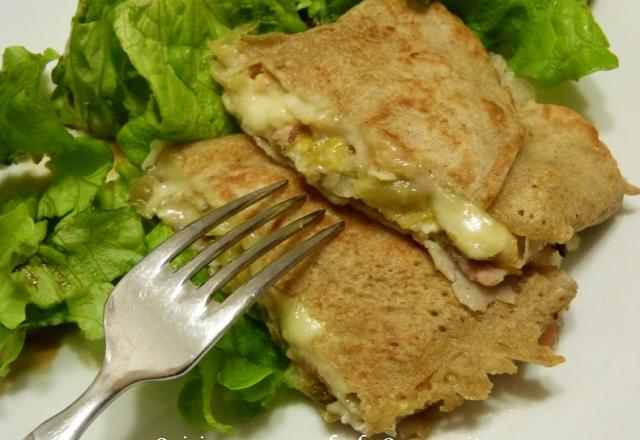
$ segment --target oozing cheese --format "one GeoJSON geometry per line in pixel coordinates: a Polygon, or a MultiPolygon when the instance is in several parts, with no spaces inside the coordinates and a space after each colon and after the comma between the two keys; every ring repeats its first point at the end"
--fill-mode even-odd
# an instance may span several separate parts
{"type": "Polygon", "coordinates": [[[288,352],[292,358],[302,360],[309,366],[316,370],[322,378],[332,395],[344,403],[349,403],[348,407],[353,414],[358,414],[357,402],[349,398],[352,392],[339,374],[331,364],[317,355],[314,349],[314,340],[327,332],[325,324],[312,317],[306,308],[293,297],[288,296],[272,288],[271,299],[275,301],[282,335],[289,347],[288,352]]]}
{"type": "Polygon", "coordinates": [[[455,194],[439,189],[432,194],[431,201],[431,207],[437,223],[446,231],[447,235],[457,248],[470,258],[479,260],[493,257],[508,247],[515,238],[505,226],[495,220],[481,208],[455,194]]]}
{"type": "Polygon", "coordinates": [[[481,208],[462,198],[434,185],[424,189],[398,178],[390,172],[381,174],[379,170],[369,169],[363,157],[357,155],[344,137],[338,136],[299,135],[294,142],[282,144],[282,139],[274,140],[274,134],[280,129],[291,128],[301,123],[311,127],[313,132],[337,131],[329,112],[316,105],[312,105],[287,92],[268,74],[260,73],[254,78],[244,75],[237,75],[226,78],[224,100],[227,109],[240,117],[243,128],[252,135],[267,139],[277,155],[287,157],[310,183],[321,188],[334,203],[348,203],[350,199],[358,199],[377,210],[388,220],[424,238],[439,229],[444,230],[455,246],[470,258],[482,260],[494,257],[514,242],[515,238],[504,226],[493,219],[481,208]]]}
{"type": "Polygon", "coordinates": [[[321,333],[324,329],[323,323],[312,318],[303,305],[291,299],[286,299],[285,295],[279,294],[277,299],[280,310],[280,321],[282,334],[286,341],[292,346],[299,348],[308,347],[313,339],[321,333]]]}
{"type": "Polygon", "coordinates": [[[151,218],[156,215],[165,223],[176,229],[182,228],[199,217],[210,207],[206,199],[194,189],[189,181],[177,167],[170,155],[159,152],[155,154],[153,169],[149,163],[150,170],[147,175],[133,180],[131,192],[131,201],[144,217],[151,218]]]}
{"type": "Polygon", "coordinates": [[[284,155],[292,160],[299,171],[304,174],[309,182],[345,199],[359,199],[378,210],[386,219],[395,223],[404,229],[425,237],[441,228],[458,248],[469,257],[473,259],[488,259],[495,256],[508,247],[516,239],[505,226],[496,221],[482,209],[461,197],[433,185],[427,190],[393,176],[375,174],[358,163],[352,149],[342,137],[333,137],[314,140],[307,136],[300,136],[294,144],[283,150],[284,155]]]}
{"type": "Polygon", "coordinates": [[[329,113],[316,106],[305,102],[296,96],[285,92],[279,87],[273,87],[273,79],[264,74],[260,74],[254,80],[243,75],[230,78],[225,85],[227,92],[223,96],[223,101],[227,109],[240,118],[242,127],[249,133],[268,137],[276,130],[280,128],[294,125],[299,121],[306,124],[317,123],[331,119],[329,113]]]}

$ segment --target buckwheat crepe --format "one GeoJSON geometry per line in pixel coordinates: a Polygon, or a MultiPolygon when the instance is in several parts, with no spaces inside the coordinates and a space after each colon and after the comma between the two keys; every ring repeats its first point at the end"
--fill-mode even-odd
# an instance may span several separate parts
{"type": "Polygon", "coordinates": [[[213,47],[216,58],[213,69],[214,78],[225,88],[223,99],[228,110],[238,117],[244,131],[252,136],[272,157],[295,168],[334,202],[343,204],[356,200],[377,211],[389,221],[424,238],[441,227],[457,240],[456,244],[476,258],[487,258],[496,254],[512,240],[509,233],[482,211],[494,200],[522,143],[523,133],[512,97],[503,85],[489,55],[482,44],[462,22],[436,1],[426,8],[415,1],[366,0],[346,14],[335,24],[316,27],[307,32],[291,35],[276,34],[231,37],[213,47]],[[465,224],[464,216],[476,224],[475,229],[465,224]]]}
{"type": "Polygon", "coordinates": [[[626,183],[621,175],[616,162],[606,145],[600,140],[597,129],[580,115],[567,107],[537,103],[531,89],[521,80],[517,80],[500,57],[494,56],[494,62],[500,73],[502,82],[511,92],[515,99],[520,122],[526,132],[521,150],[513,163],[498,195],[487,211],[497,220],[518,236],[549,243],[567,243],[581,230],[604,221],[614,214],[620,207],[625,193],[632,195],[638,194],[638,188],[626,183]]]}
{"type": "Polygon", "coordinates": [[[488,207],[487,212],[493,219],[503,225],[518,239],[518,251],[509,255],[501,254],[492,261],[475,261],[466,257],[445,238],[437,235],[421,242],[430,250],[438,268],[451,280],[458,299],[474,310],[484,310],[488,304],[498,298],[509,301],[513,293],[506,280],[521,273],[521,269],[527,264],[560,266],[564,254],[578,246],[577,233],[590,226],[603,222],[614,214],[621,206],[624,194],[638,194],[638,188],[625,182],[613,157],[593,126],[580,115],[567,107],[537,103],[532,90],[524,81],[516,79],[502,58],[494,55],[493,62],[500,74],[502,83],[514,96],[520,122],[525,131],[524,142],[494,202],[488,207]]]}
{"type": "MultiPolygon", "coordinates": [[[[305,192],[310,198],[299,211],[289,215],[287,221],[319,208],[327,209],[326,217],[316,230],[339,220],[347,222],[344,231],[301,266],[285,277],[262,301],[270,329],[275,339],[281,343],[294,364],[291,374],[299,387],[316,400],[328,420],[340,420],[367,434],[385,432],[394,435],[397,427],[406,417],[432,406],[449,412],[467,400],[487,399],[492,386],[489,375],[517,372],[516,360],[550,366],[563,362],[549,345],[555,338],[559,316],[575,295],[576,285],[562,270],[554,268],[530,268],[512,285],[516,294],[513,304],[495,302],[483,313],[473,312],[455,298],[450,281],[437,271],[428,253],[414,241],[348,208],[334,207],[305,183],[294,171],[274,163],[247,136],[238,135],[163,150],[155,166],[143,180],[145,199],[136,201],[149,212],[176,226],[183,224],[199,211],[220,205],[257,188],[284,179],[290,182],[285,191],[264,203],[269,204],[305,192]],[[175,217],[176,212],[185,213],[186,217],[175,217]]],[[[283,223],[277,222],[260,230],[259,234],[265,234],[283,223]]],[[[270,258],[274,258],[285,249],[279,247],[270,258]]]]}
{"type": "Polygon", "coordinates": [[[487,53],[482,44],[463,23],[436,1],[424,6],[413,0],[365,0],[335,23],[294,35],[272,34],[261,36],[235,35],[213,47],[216,58],[212,74],[225,90],[223,98],[227,109],[238,117],[242,127],[272,158],[295,169],[334,203],[351,204],[380,222],[410,234],[433,254],[438,267],[453,282],[457,297],[474,310],[482,310],[495,298],[508,299],[514,293],[505,281],[533,260],[546,265],[558,265],[561,258],[553,244],[569,244],[579,230],[605,220],[621,206],[625,185],[616,164],[594,127],[573,111],[564,107],[537,104],[533,96],[508,70],[501,59],[487,53]]]}

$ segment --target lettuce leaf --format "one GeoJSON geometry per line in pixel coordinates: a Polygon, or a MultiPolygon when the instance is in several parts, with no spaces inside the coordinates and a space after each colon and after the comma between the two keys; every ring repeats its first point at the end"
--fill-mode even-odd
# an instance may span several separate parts
{"type": "MultiPolygon", "coordinates": [[[[566,80],[577,80],[596,71],[615,69],[618,65],[617,57],[610,51],[607,39],[591,13],[586,0],[441,0],[444,5],[460,17],[479,37],[488,49],[502,54],[507,57],[511,69],[519,76],[526,78],[539,85],[550,86],[566,80]]],[[[356,0],[298,0],[297,5],[316,23],[325,23],[334,21],[350,8],[360,2],[356,0]]]]}
{"type": "Polygon", "coordinates": [[[196,369],[191,371],[178,399],[178,408],[185,419],[191,424],[201,429],[212,430],[228,434],[233,434],[232,422],[237,419],[247,420],[269,405],[273,398],[282,388],[292,386],[286,381],[284,373],[289,364],[288,360],[273,342],[264,324],[249,315],[245,315],[236,323],[209,353],[201,360],[196,369]]]}
{"type": "Polygon", "coordinates": [[[9,371],[9,365],[17,359],[22,350],[26,333],[25,329],[10,330],[1,325],[0,326],[0,378],[6,376],[9,371]]]}
{"type": "Polygon", "coordinates": [[[236,130],[233,120],[223,107],[220,90],[209,74],[210,52],[207,45],[208,41],[221,37],[238,25],[256,22],[258,32],[276,31],[295,32],[307,28],[296,12],[293,0],[240,0],[233,2],[222,0],[159,0],[151,2],[137,0],[103,1],[82,0],[73,22],[68,48],[54,72],[53,80],[58,86],[54,93],[55,106],[64,124],[89,131],[94,136],[116,139],[129,159],[139,165],[148,152],[150,143],[155,139],[183,142],[224,135],[236,130]]]}
{"type": "MultiPolygon", "coordinates": [[[[22,347],[26,330],[30,328],[71,323],[77,324],[88,339],[100,339],[103,335],[102,317],[104,304],[113,287],[111,282],[126,273],[142,256],[141,247],[143,234],[139,216],[128,209],[107,211],[84,211],[75,216],[67,217],[59,223],[55,231],[30,259],[15,271],[9,272],[5,264],[0,271],[0,377],[8,373],[9,364],[17,358],[22,347]]],[[[20,219],[27,225],[22,231],[34,227],[28,217],[20,219]]],[[[28,243],[27,253],[32,253],[32,244],[28,243]]],[[[43,234],[35,234],[33,241],[37,241],[43,234]]],[[[7,216],[3,216],[1,224],[6,224],[7,216]]],[[[15,211],[22,211],[22,204],[15,211]]],[[[14,243],[19,241],[10,237],[14,243]]]]}
{"type": "Polygon", "coordinates": [[[31,53],[21,47],[12,47],[5,50],[3,57],[3,68],[0,74],[0,163],[8,163],[26,158],[39,162],[46,153],[51,159],[47,165],[52,171],[53,181],[40,201],[38,208],[38,218],[61,217],[68,213],[86,208],[100,185],[104,183],[106,174],[112,165],[112,155],[108,146],[105,142],[86,137],[74,138],[59,121],[51,104],[43,73],[47,64],[58,56],[53,50],[47,50],[43,55],[31,53]]]}
{"type": "Polygon", "coordinates": [[[88,137],[76,138],[60,153],[53,156],[51,161],[47,165],[52,172],[53,181],[44,193],[38,207],[38,218],[62,217],[67,213],[80,211],[89,207],[97,191],[104,183],[108,172],[112,166],[112,155],[105,143],[88,137]]]}
{"type": "Polygon", "coordinates": [[[302,11],[303,11],[311,18],[314,23],[321,24],[335,21],[342,15],[352,7],[361,1],[359,0],[297,0],[297,8],[302,11]]]}
{"type": "Polygon", "coordinates": [[[76,323],[90,339],[102,337],[102,308],[114,282],[128,271],[144,254],[144,233],[141,216],[130,206],[109,206],[106,197],[96,198],[99,193],[105,193],[106,175],[113,165],[113,156],[107,144],[97,139],[72,136],[58,120],[45,85],[44,68],[57,55],[48,49],[43,55],[31,53],[19,46],[5,50],[0,78],[0,152],[4,164],[29,158],[37,161],[47,156],[51,177],[47,185],[25,179],[19,188],[1,191],[0,208],[0,375],[5,375],[22,348],[25,334],[30,328],[68,323],[76,323]]]}
{"type": "Polygon", "coordinates": [[[140,216],[131,207],[108,210],[100,210],[88,209],[62,219],[53,232],[40,247],[38,253],[25,265],[17,271],[33,282],[27,286],[32,303],[40,309],[53,308],[62,302],[66,302],[67,314],[63,322],[77,323],[88,339],[98,339],[103,336],[102,321],[102,312],[104,304],[113,287],[112,283],[123,275],[140,260],[144,253],[144,232],[140,216]]]}
{"type": "Polygon", "coordinates": [[[117,135],[117,139],[126,154],[136,163],[141,163],[147,153],[149,144],[155,139],[160,138],[176,142],[187,141],[229,133],[232,129],[232,120],[225,111],[220,96],[220,91],[208,74],[210,57],[206,45],[207,40],[215,37],[222,26],[205,2],[196,1],[186,2],[171,0],[161,0],[153,2],[124,2],[116,8],[114,26],[115,33],[138,73],[147,80],[152,93],[146,106],[144,113],[129,120],[117,135]]]}
{"type": "Polygon", "coordinates": [[[27,202],[21,202],[0,216],[0,324],[7,329],[15,329],[26,318],[25,309],[30,300],[26,285],[20,282],[12,272],[15,267],[23,262],[35,253],[46,232],[46,222],[35,222],[27,202]]]}
{"type": "Polygon", "coordinates": [[[3,54],[3,68],[0,72],[0,164],[8,164],[14,156],[27,155],[38,161],[47,152],[60,152],[67,143],[72,142],[71,136],[59,123],[49,103],[49,97],[44,78],[42,74],[47,64],[58,57],[55,51],[48,49],[42,54],[32,54],[22,47],[8,47],[3,54]]]}
{"type": "Polygon", "coordinates": [[[509,66],[517,75],[527,78],[540,85],[550,86],[565,80],[576,80],[597,71],[615,69],[618,65],[617,57],[609,51],[609,44],[604,34],[592,15],[586,0],[478,0],[471,2],[464,0],[445,0],[444,4],[461,17],[470,28],[480,37],[487,47],[506,56],[509,60],[509,66]]]}
{"type": "Polygon", "coordinates": [[[77,12],[72,21],[71,32],[65,54],[53,71],[53,81],[57,84],[62,84],[53,93],[53,103],[62,123],[87,132],[96,137],[112,139],[121,127],[133,116],[141,114],[144,110],[150,93],[146,83],[135,70],[116,38],[112,26],[114,6],[122,0],[106,0],[100,1],[80,0],[77,12]]]}
{"type": "MultiPolygon", "coordinates": [[[[63,218],[48,237],[37,246],[37,252],[28,252],[32,255],[12,271],[6,270],[11,266],[4,265],[0,274],[0,323],[5,329],[21,329],[68,323],[76,323],[88,339],[100,339],[103,335],[102,317],[104,304],[113,287],[113,282],[125,274],[144,254],[144,233],[140,216],[131,208],[122,208],[110,210],[95,210],[90,208],[76,214],[63,218]]],[[[30,217],[21,218],[25,230],[34,227],[30,217]]],[[[42,238],[44,233],[34,235],[34,242],[42,238]]],[[[9,237],[14,243],[19,240],[9,237]]]]}

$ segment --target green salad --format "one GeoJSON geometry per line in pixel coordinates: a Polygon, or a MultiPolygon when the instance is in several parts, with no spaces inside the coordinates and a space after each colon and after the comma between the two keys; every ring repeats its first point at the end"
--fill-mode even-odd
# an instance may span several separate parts
{"type": "MultiPolygon", "coordinates": [[[[77,325],[88,340],[103,338],[102,308],[115,283],[149,251],[173,233],[169,227],[144,219],[129,202],[129,182],[138,175],[152,143],[160,141],[180,143],[226,135],[239,129],[222,104],[220,87],[211,79],[209,42],[222,37],[237,26],[251,24],[254,33],[303,31],[315,25],[334,21],[359,1],[335,0],[80,0],[64,54],[48,49],[39,55],[19,46],[4,49],[0,79],[0,376],[6,376],[23,349],[26,335],[35,329],[68,324],[77,325]],[[39,171],[26,177],[19,170],[27,163],[37,163],[39,171]],[[50,79],[45,73],[48,64],[54,65],[50,79]]],[[[566,80],[576,80],[593,72],[617,67],[617,61],[585,0],[447,0],[442,2],[462,18],[490,50],[503,54],[516,74],[539,86],[550,86],[566,80]]],[[[177,401],[181,414],[195,427],[227,433],[233,432],[224,415],[245,420],[260,411],[283,388],[292,386],[285,377],[288,361],[275,344],[257,314],[249,313],[232,328],[190,374],[177,401]]]]}

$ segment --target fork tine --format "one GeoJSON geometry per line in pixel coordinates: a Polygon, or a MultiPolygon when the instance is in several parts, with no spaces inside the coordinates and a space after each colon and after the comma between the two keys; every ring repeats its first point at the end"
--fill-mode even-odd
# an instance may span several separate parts
{"type": "Polygon", "coordinates": [[[239,198],[215,210],[184,227],[164,242],[145,257],[144,260],[155,260],[158,265],[163,265],[177,256],[206,232],[235,214],[265,198],[287,185],[288,181],[284,180],[255,191],[239,198]]]}
{"type": "Polygon", "coordinates": [[[278,258],[239,288],[221,303],[216,303],[209,306],[209,319],[214,321],[212,325],[224,332],[234,321],[251,307],[263,293],[267,290],[282,276],[291,268],[303,260],[307,255],[341,231],[345,225],[342,221],[329,226],[278,258]]]}
{"type": "Polygon", "coordinates": [[[302,204],[307,197],[303,195],[289,199],[270,208],[264,211],[247,221],[237,226],[196,255],[192,260],[176,271],[176,274],[182,282],[190,279],[210,262],[247,235],[254,231],[269,221],[302,204]]]}
{"type": "Polygon", "coordinates": [[[258,258],[294,234],[300,231],[307,226],[321,219],[324,216],[325,210],[318,210],[301,218],[270,234],[265,238],[250,248],[216,273],[204,284],[197,289],[197,293],[201,294],[206,299],[210,295],[222,287],[258,258]]]}

